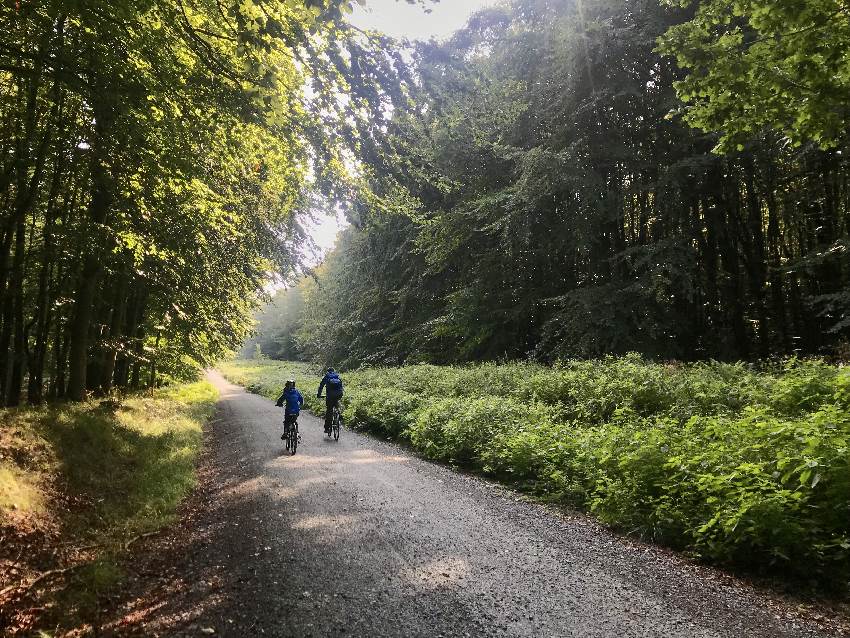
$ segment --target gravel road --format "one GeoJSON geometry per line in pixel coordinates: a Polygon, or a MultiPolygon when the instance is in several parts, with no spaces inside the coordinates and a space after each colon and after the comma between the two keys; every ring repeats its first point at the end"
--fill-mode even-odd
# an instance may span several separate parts
{"type": "Polygon", "coordinates": [[[318,418],[303,413],[300,420],[302,442],[295,456],[285,456],[280,435],[281,411],[266,399],[247,393],[212,372],[209,376],[221,392],[221,402],[210,435],[217,485],[192,526],[194,541],[162,552],[173,573],[153,596],[142,597],[123,611],[125,616],[112,632],[171,635],[374,636],[825,636],[771,600],[710,570],[693,566],[672,553],[620,539],[582,515],[568,516],[525,500],[512,491],[413,457],[403,449],[344,429],[339,442],[328,441],[318,418]]]}

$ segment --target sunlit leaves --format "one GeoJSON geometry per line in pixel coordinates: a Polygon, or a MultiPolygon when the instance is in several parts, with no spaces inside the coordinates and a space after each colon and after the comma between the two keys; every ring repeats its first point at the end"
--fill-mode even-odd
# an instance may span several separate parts
{"type": "Polygon", "coordinates": [[[764,129],[775,129],[797,144],[812,140],[824,148],[834,147],[846,137],[846,105],[850,97],[850,67],[846,63],[850,42],[850,23],[845,5],[837,0],[810,0],[806,2],[784,2],[780,0],[702,0],[696,3],[696,14],[691,20],[671,28],[659,41],[659,50],[674,57],[679,65],[688,71],[687,77],[676,85],[679,96],[686,102],[685,119],[703,130],[721,132],[719,151],[736,150],[764,129]]]}
{"type": "MultiPolygon", "coordinates": [[[[353,193],[364,131],[374,146],[385,118],[386,94],[399,92],[399,68],[391,66],[392,54],[375,46],[379,36],[361,36],[342,19],[352,10],[349,1],[239,0],[115,1],[71,0],[4,4],[0,16],[8,40],[0,51],[3,158],[19,148],[37,146],[41,134],[50,150],[41,165],[57,167],[51,192],[38,192],[31,222],[38,231],[62,201],[61,231],[53,234],[62,269],[61,294],[73,298],[77,289],[95,290],[99,299],[91,320],[123,334],[114,338],[84,325],[75,342],[84,343],[90,333],[104,338],[77,350],[100,358],[99,350],[120,343],[121,352],[158,360],[172,371],[183,361],[207,362],[240,341],[263,284],[272,270],[289,277],[299,266],[304,238],[296,216],[308,205],[310,188],[337,201],[353,193]],[[21,113],[30,78],[37,77],[33,114],[21,113]],[[22,121],[36,122],[41,129],[18,141],[22,121]],[[96,255],[81,278],[79,254],[96,255]],[[88,219],[91,202],[98,202],[97,219],[88,219]],[[377,96],[373,102],[358,100],[357,93],[377,96]],[[357,78],[348,77],[355,63],[360,71],[357,78]]],[[[4,183],[0,192],[7,202],[15,198],[4,183]]],[[[51,324],[60,334],[69,316],[51,324]]],[[[39,265],[39,246],[26,258],[39,265]]],[[[23,165],[21,175],[41,169],[23,165]]]]}

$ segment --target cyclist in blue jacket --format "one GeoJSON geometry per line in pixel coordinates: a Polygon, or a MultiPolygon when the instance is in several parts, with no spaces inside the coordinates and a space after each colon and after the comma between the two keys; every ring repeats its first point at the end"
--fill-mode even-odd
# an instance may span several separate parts
{"type": "Polygon", "coordinates": [[[331,431],[333,407],[338,406],[339,402],[343,395],[343,383],[338,373],[335,372],[333,368],[328,368],[318,388],[317,397],[321,398],[323,388],[326,388],[325,432],[327,433],[331,431]]]}
{"type": "Polygon", "coordinates": [[[296,421],[304,401],[302,395],[296,388],[295,379],[291,379],[286,382],[283,392],[276,402],[276,407],[284,407],[285,402],[284,434],[280,437],[283,439],[288,435],[290,424],[296,421]]]}

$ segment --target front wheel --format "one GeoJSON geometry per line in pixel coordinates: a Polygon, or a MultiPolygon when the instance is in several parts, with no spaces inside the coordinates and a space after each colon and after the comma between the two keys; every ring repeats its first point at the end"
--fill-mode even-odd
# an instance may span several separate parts
{"type": "Polygon", "coordinates": [[[338,405],[334,410],[334,416],[332,424],[333,435],[335,442],[339,440],[340,431],[342,423],[342,414],[338,405]]]}

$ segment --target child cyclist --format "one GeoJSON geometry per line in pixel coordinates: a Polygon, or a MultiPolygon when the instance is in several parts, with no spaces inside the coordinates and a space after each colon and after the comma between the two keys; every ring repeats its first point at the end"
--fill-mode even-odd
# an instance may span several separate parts
{"type": "Polygon", "coordinates": [[[286,382],[283,392],[276,402],[276,407],[285,407],[284,432],[280,439],[285,439],[289,432],[290,424],[295,422],[300,414],[300,410],[304,402],[303,397],[300,392],[296,389],[295,379],[291,379],[286,382]]]}

